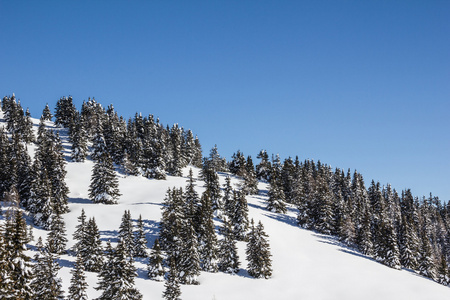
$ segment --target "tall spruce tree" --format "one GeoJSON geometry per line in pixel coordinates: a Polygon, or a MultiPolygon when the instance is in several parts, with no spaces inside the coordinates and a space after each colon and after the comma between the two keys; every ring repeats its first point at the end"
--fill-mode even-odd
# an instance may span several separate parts
{"type": "Polygon", "coordinates": [[[52,253],[60,255],[66,253],[66,245],[68,240],[66,236],[66,232],[64,220],[62,218],[60,214],[57,214],[51,219],[50,230],[47,237],[47,250],[52,253]]]}
{"type": "Polygon", "coordinates": [[[231,226],[231,224],[226,217],[224,221],[223,227],[221,227],[221,232],[223,236],[223,239],[219,241],[218,260],[218,267],[220,271],[233,274],[239,272],[239,264],[240,266],[239,258],[237,250],[236,242],[235,242],[231,226]]]}
{"type": "Polygon", "coordinates": [[[35,259],[36,263],[33,268],[34,278],[31,283],[31,287],[34,292],[34,299],[53,300],[59,300],[64,299],[61,280],[58,276],[58,272],[61,268],[56,259],[56,256],[47,250],[42,244],[41,238],[39,238],[37,245],[38,250],[38,254],[36,254],[35,259]]]}
{"type": "Polygon", "coordinates": [[[134,245],[133,252],[135,257],[147,257],[147,239],[145,235],[144,228],[144,223],[142,219],[142,218],[141,214],[137,222],[136,228],[133,233],[134,234],[133,247],[134,245]]]}
{"type": "Polygon", "coordinates": [[[101,158],[97,160],[92,170],[91,183],[89,187],[89,196],[91,200],[95,203],[112,204],[117,204],[117,201],[121,194],[120,193],[118,185],[118,179],[116,174],[114,168],[112,161],[108,153],[104,153],[101,158]]]}
{"type": "Polygon", "coordinates": [[[201,200],[201,204],[199,212],[201,216],[198,218],[200,222],[197,233],[198,239],[198,249],[201,263],[201,267],[204,271],[213,272],[218,272],[217,263],[217,238],[215,233],[215,229],[213,221],[213,213],[211,201],[207,191],[203,193],[201,200]]]}
{"type": "Polygon", "coordinates": [[[250,276],[257,278],[263,278],[267,279],[272,276],[271,257],[270,248],[269,244],[267,240],[268,235],[264,232],[264,228],[261,222],[255,227],[252,219],[251,225],[246,252],[248,263],[248,272],[250,276]]]}
{"type": "Polygon", "coordinates": [[[170,268],[165,285],[165,289],[163,293],[163,298],[167,300],[180,300],[181,293],[179,281],[178,276],[178,271],[174,259],[170,260],[170,268]]]}
{"type": "Polygon", "coordinates": [[[85,269],[84,268],[83,258],[79,255],[78,255],[75,263],[75,267],[71,271],[72,276],[70,282],[68,299],[73,300],[88,300],[87,292],[86,292],[88,285],[86,281],[85,269]]]}
{"type": "Polygon", "coordinates": [[[152,248],[148,263],[147,270],[148,268],[148,277],[156,281],[162,281],[164,280],[165,270],[163,262],[163,259],[158,239],[156,239],[152,248]]]}

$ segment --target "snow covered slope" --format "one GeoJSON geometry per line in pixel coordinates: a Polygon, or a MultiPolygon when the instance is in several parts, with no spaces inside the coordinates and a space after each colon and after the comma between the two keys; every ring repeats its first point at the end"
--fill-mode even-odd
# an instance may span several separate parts
{"type": "MultiPolygon", "coordinates": [[[[249,217],[257,221],[261,220],[269,237],[273,262],[273,277],[269,279],[254,279],[248,276],[246,269],[245,251],[246,243],[238,242],[241,269],[238,275],[230,275],[222,273],[208,273],[202,272],[199,278],[200,285],[194,286],[183,285],[181,298],[185,300],[214,299],[220,300],[233,299],[259,300],[268,299],[341,299],[349,300],[372,299],[435,299],[450,299],[450,289],[407,270],[394,270],[380,264],[339,244],[334,238],[302,229],[296,225],[296,209],[290,206],[287,214],[283,215],[272,213],[265,210],[267,195],[267,184],[259,183],[260,195],[247,197],[249,208],[249,217]]],[[[141,215],[145,222],[145,228],[150,248],[158,234],[158,225],[161,215],[161,204],[169,187],[186,187],[188,168],[184,170],[184,177],[168,177],[165,181],[151,180],[145,178],[120,175],[119,186],[122,195],[117,205],[109,205],[93,204],[88,198],[88,190],[93,162],[87,161],[83,163],[68,163],[66,167],[68,172],[66,180],[70,189],[69,212],[64,215],[69,242],[68,247],[73,245],[72,237],[81,209],[85,210],[87,218],[95,217],[103,242],[110,240],[114,243],[124,210],[130,210],[134,221],[141,215]]],[[[149,280],[146,276],[146,259],[137,259],[138,276],[136,286],[147,299],[161,299],[165,283],[149,280]]],[[[65,290],[69,287],[72,269],[75,257],[64,254],[60,259],[60,263],[63,267],[60,272],[65,290]]],[[[90,299],[98,297],[101,293],[95,290],[98,281],[96,273],[86,273],[89,286],[88,293],[90,299]]],[[[35,228],[34,233],[35,237],[47,235],[45,231],[35,228]]],[[[196,181],[199,194],[204,190],[202,181],[196,181]]],[[[220,174],[221,184],[225,183],[225,174],[220,174]]],[[[194,177],[198,177],[198,169],[194,169],[194,177]]],[[[238,184],[239,180],[233,177],[233,184],[238,184]]],[[[70,148],[66,142],[66,152],[70,148]]]]}

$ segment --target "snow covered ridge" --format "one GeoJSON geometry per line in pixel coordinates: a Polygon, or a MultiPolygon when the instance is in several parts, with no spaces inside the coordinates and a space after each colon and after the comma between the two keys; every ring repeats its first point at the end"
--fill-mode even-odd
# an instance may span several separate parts
{"type": "MultiPolygon", "coordinates": [[[[19,244],[26,244],[31,250],[22,253],[42,263],[30,262],[28,269],[38,265],[59,280],[52,280],[56,291],[64,291],[65,295],[86,294],[88,300],[106,296],[118,286],[104,283],[106,278],[115,276],[135,299],[160,299],[176,293],[176,280],[157,281],[162,277],[157,271],[166,270],[166,279],[183,277],[176,266],[172,269],[170,261],[158,265],[157,251],[150,250],[163,235],[164,215],[173,205],[174,224],[181,221],[176,218],[190,211],[193,216],[210,216],[214,217],[191,223],[202,228],[192,229],[181,223],[179,241],[190,232],[203,232],[197,247],[198,256],[208,254],[206,244],[211,243],[211,227],[217,239],[217,249],[226,244],[229,248],[225,252],[232,253],[234,242],[239,265],[233,264],[233,260],[210,259],[206,267],[210,269],[192,277],[199,285],[181,284],[181,299],[380,299],[443,299],[450,296],[449,288],[418,275],[421,270],[430,270],[428,276],[442,279],[440,264],[447,241],[447,210],[432,198],[419,201],[405,190],[399,196],[390,186],[382,187],[375,182],[366,189],[361,175],[355,172],[354,176],[331,170],[325,165],[307,161],[302,163],[287,160],[281,163],[277,157],[269,161],[264,152],[259,154],[260,163],[253,169],[252,162],[237,155],[227,165],[215,149],[200,167],[183,166],[174,174],[163,168],[164,180],[146,174],[158,174],[147,159],[145,172],[143,159],[134,160],[132,152],[127,152],[128,167],[112,159],[118,191],[113,204],[94,203],[91,193],[93,171],[103,155],[113,149],[104,134],[103,150],[95,153],[94,132],[88,137],[85,161],[73,162],[71,129],[60,129],[46,120],[43,127],[60,133],[43,137],[46,146],[27,143],[28,151],[44,158],[40,168],[33,167],[36,159],[30,159],[30,175],[41,169],[40,180],[50,182],[47,192],[31,188],[30,199],[37,199],[43,193],[52,204],[56,198],[62,203],[65,198],[53,194],[61,177],[51,175],[53,168],[59,171],[67,188],[67,212],[49,213],[49,231],[34,226],[34,241],[28,241],[29,231],[19,244]],[[260,220],[270,246],[271,276],[269,280],[252,278],[253,267],[246,251],[250,239],[238,235],[251,224],[242,221],[242,211],[250,223],[254,220],[255,231],[260,220]],[[84,245],[101,244],[104,263],[111,264],[96,271],[94,259],[88,263],[95,267],[81,268],[82,262],[83,243],[79,244],[84,231],[95,240],[84,245]],[[130,231],[130,223],[150,258],[137,255],[131,260],[127,258],[124,241],[130,231]],[[50,237],[56,247],[66,237],[64,248],[54,247],[52,254],[38,246],[39,236],[45,243],[50,237]],[[45,155],[58,148],[65,163],[56,163],[58,156],[45,155]],[[403,267],[408,261],[417,266],[418,271],[403,267]],[[127,271],[120,275],[107,273],[114,269],[127,271]],[[130,282],[124,273],[138,275],[130,282]],[[214,273],[214,263],[223,270],[214,273]],[[85,228],[81,226],[84,212],[85,228]],[[299,224],[314,231],[302,229],[299,224]],[[83,294],[83,281],[87,284],[83,294]],[[429,269],[419,267],[429,264],[429,269]],[[223,172],[229,167],[231,173],[223,172]]],[[[24,270],[21,276],[5,276],[11,268],[5,265],[4,250],[13,249],[3,243],[12,230],[10,219],[18,223],[21,218],[7,218],[9,204],[3,202],[0,267],[2,282],[11,283],[25,277],[26,264],[17,257],[16,270],[24,270]]],[[[24,149],[13,143],[15,134],[11,132],[1,137],[0,160],[15,152],[26,158],[24,149]]],[[[144,139],[138,138],[136,149],[147,149],[149,153],[158,153],[155,142],[144,145],[144,139]]],[[[160,249],[160,257],[166,260],[178,256],[176,249],[160,249]]],[[[38,141],[38,120],[32,120],[34,137],[38,141]]],[[[172,167],[176,146],[171,142],[172,161],[162,159],[172,167]]],[[[25,212],[28,225],[33,224],[33,212],[25,212]]],[[[13,295],[6,283],[0,292],[13,295]]],[[[8,178],[2,172],[1,183],[3,189],[8,178]]],[[[14,195],[9,188],[6,192],[11,203],[14,195]]],[[[169,140],[171,129],[160,134],[169,140]]],[[[196,259],[179,259],[189,264],[196,259]]],[[[151,132],[145,125],[144,137],[151,132]]],[[[0,170],[14,170],[8,165],[0,170]]],[[[23,184],[18,194],[26,192],[23,184]]],[[[253,237],[253,244],[261,240],[253,237]]]]}

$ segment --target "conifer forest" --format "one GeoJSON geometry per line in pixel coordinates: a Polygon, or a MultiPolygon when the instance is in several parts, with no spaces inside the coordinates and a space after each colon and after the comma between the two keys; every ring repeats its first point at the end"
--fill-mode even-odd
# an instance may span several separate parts
{"type": "MultiPolygon", "coordinates": [[[[95,299],[121,299],[151,299],[136,284],[137,280],[154,283],[160,288],[159,297],[163,299],[183,299],[184,291],[195,293],[203,284],[202,274],[222,274],[241,280],[272,281],[277,275],[277,255],[283,255],[272,242],[275,234],[265,220],[250,213],[250,209],[260,209],[277,222],[288,222],[298,230],[306,230],[331,240],[347,251],[370,260],[374,264],[400,272],[407,270],[423,280],[434,281],[434,285],[448,286],[450,282],[450,206],[431,194],[426,196],[413,195],[410,189],[399,190],[375,180],[367,180],[355,170],[331,167],[324,162],[294,157],[283,158],[262,150],[253,157],[237,150],[228,161],[220,155],[217,145],[204,154],[199,139],[192,131],[177,124],[165,125],[152,115],[137,114],[126,120],[110,105],[105,108],[91,97],[77,110],[71,96],[60,98],[53,109],[43,103],[39,120],[33,119],[31,114],[14,95],[1,99],[0,135],[0,299],[95,299]],[[138,215],[122,202],[123,195],[129,195],[127,188],[120,183],[130,177],[144,185],[149,182],[166,183],[163,198],[155,199],[150,195],[145,196],[149,203],[138,215]],[[86,195],[77,197],[71,194],[68,165],[92,162],[86,195]],[[116,230],[106,230],[97,224],[104,218],[115,219],[116,230]],[[114,208],[115,214],[91,213],[94,206],[100,211],[114,208]],[[158,221],[146,217],[147,210],[157,211],[158,221]],[[178,177],[180,185],[169,185],[178,177]],[[77,215],[68,221],[68,213],[77,215]],[[260,202],[249,202],[250,198],[260,202]]],[[[211,294],[208,299],[222,299],[211,294]]]]}

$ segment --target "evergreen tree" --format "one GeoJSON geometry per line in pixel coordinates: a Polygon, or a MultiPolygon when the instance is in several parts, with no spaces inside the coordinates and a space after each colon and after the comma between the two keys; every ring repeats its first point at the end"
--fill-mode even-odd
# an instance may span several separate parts
{"type": "MultiPolygon", "coordinates": [[[[193,177],[193,172],[191,168],[189,171],[188,179],[188,183],[186,186],[184,193],[184,207],[185,207],[184,211],[186,219],[190,220],[194,220],[197,214],[198,208],[199,210],[200,200],[198,194],[195,189],[195,181],[193,177]]],[[[194,228],[198,225],[194,222],[194,228]]]]}
{"type": "Polygon", "coordinates": [[[242,241],[245,241],[246,239],[248,227],[248,209],[247,202],[245,198],[245,195],[239,192],[234,191],[233,196],[233,201],[235,205],[233,213],[231,220],[233,232],[235,239],[242,241]]]}
{"type": "Polygon", "coordinates": [[[134,256],[139,257],[147,257],[147,250],[146,252],[147,246],[147,241],[144,230],[144,225],[141,214],[138,220],[136,229],[134,233],[134,248],[133,250],[134,256]]]}
{"type": "Polygon", "coordinates": [[[233,189],[231,185],[231,179],[228,175],[225,179],[226,183],[224,185],[224,194],[221,202],[223,203],[223,208],[225,216],[229,219],[233,217],[236,204],[235,205],[233,194],[233,189]]]}
{"type": "Polygon", "coordinates": [[[278,178],[272,177],[270,181],[270,186],[268,194],[269,196],[267,209],[270,211],[277,213],[286,213],[286,206],[284,202],[285,198],[285,196],[281,186],[279,184],[279,180],[276,179],[278,178]]]}
{"type": "Polygon", "coordinates": [[[181,291],[178,276],[178,271],[174,260],[170,260],[170,268],[167,279],[165,283],[165,289],[163,293],[163,298],[167,300],[180,300],[181,291]]]}
{"type": "Polygon", "coordinates": [[[68,299],[73,300],[89,300],[86,292],[88,285],[86,281],[85,269],[84,268],[83,258],[78,254],[74,269],[71,270],[72,277],[70,282],[68,299]]]}
{"type": "Polygon", "coordinates": [[[34,279],[31,283],[31,287],[34,292],[34,299],[51,300],[57,300],[64,299],[62,287],[61,280],[58,276],[58,272],[60,268],[55,256],[42,246],[42,241],[40,237],[37,244],[38,250],[39,251],[35,258],[36,263],[33,268],[34,275],[34,279]]]}
{"type": "Polygon", "coordinates": [[[117,200],[120,196],[118,185],[118,179],[113,166],[110,156],[106,153],[95,164],[93,168],[90,187],[89,188],[89,196],[92,201],[96,203],[111,204],[117,204],[117,200]]]}
{"type": "MultiPolygon", "coordinates": [[[[179,259],[174,261],[180,261],[177,265],[179,273],[179,278],[181,283],[186,284],[198,284],[197,278],[200,273],[200,256],[198,250],[199,247],[196,235],[193,226],[187,222],[183,222],[183,226],[181,229],[181,246],[176,245],[176,250],[179,254],[179,259]]],[[[170,260],[173,257],[169,257],[170,260]]]]}
{"type": "Polygon", "coordinates": [[[232,233],[231,223],[226,218],[220,232],[225,236],[219,243],[218,258],[219,258],[218,263],[218,267],[220,271],[233,274],[239,272],[239,256],[238,256],[236,243],[233,237],[233,231],[232,233]]]}
{"type": "Polygon", "coordinates": [[[148,277],[156,281],[162,281],[164,280],[165,270],[163,264],[163,259],[158,239],[156,239],[152,248],[151,251],[148,264],[148,277]]]}
{"type": "Polygon", "coordinates": [[[213,214],[212,207],[208,192],[207,191],[202,195],[201,202],[201,207],[199,211],[200,215],[199,219],[200,221],[199,230],[197,231],[198,239],[198,248],[201,264],[202,270],[210,272],[217,272],[217,239],[214,228],[215,229],[213,221],[213,214]]]}
{"type": "Polygon", "coordinates": [[[133,227],[130,210],[126,210],[123,215],[121,223],[119,227],[119,231],[118,234],[119,238],[122,242],[128,254],[132,257],[134,256],[134,242],[133,227]]]}
{"type": "Polygon", "coordinates": [[[100,279],[97,289],[103,291],[101,296],[97,300],[109,300],[130,299],[137,300],[142,299],[142,296],[138,290],[134,286],[134,280],[136,276],[136,270],[133,264],[133,260],[130,256],[123,242],[120,240],[115,250],[113,249],[109,242],[107,248],[107,261],[102,271],[99,275],[100,279]]]}
{"type": "Polygon", "coordinates": [[[51,120],[53,116],[51,113],[50,109],[48,105],[47,103],[42,113],[42,116],[43,120],[47,121],[51,121],[51,120]]]}
{"type": "Polygon", "coordinates": [[[26,227],[26,223],[21,211],[17,207],[18,202],[17,193],[13,191],[13,194],[9,196],[15,199],[15,205],[6,212],[6,222],[0,233],[0,281],[2,288],[0,288],[0,299],[31,299],[33,293],[29,285],[33,277],[32,276],[30,258],[25,254],[26,246],[28,239],[26,227]]]}
{"type": "Polygon", "coordinates": [[[246,166],[246,170],[244,178],[244,184],[243,189],[247,195],[253,195],[258,194],[258,181],[256,177],[255,166],[254,168],[253,162],[251,156],[248,156],[247,159],[246,166]]]}
{"type": "Polygon", "coordinates": [[[271,277],[272,273],[271,262],[271,256],[269,244],[267,240],[268,235],[264,232],[264,228],[261,222],[255,227],[252,219],[251,229],[249,235],[247,247],[246,252],[248,263],[248,272],[250,276],[257,278],[263,278],[267,279],[271,277]]]}
{"type": "Polygon", "coordinates": [[[100,234],[96,223],[95,218],[90,218],[86,226],[86,234],[84,238],[80,243],[78,252],[82,259],[86,271],[94,272],[98,272],[102,269],[104,261],[103,258],[103,252],[102,243],[100,238],[100,234]]]}
{"type": "Polygon", "coordinates": [[[74,130],[70,133],[72,133],[71,138],[70,138],[72,142],[71,148],[72,152],[71,153],[71,157],[72,161],[77,162],[83,162],[86,158],[88,154],[88,146],[87,144],[88,140],[87,133],[83,125],[83,124],[82,120],[78,119],[74,127],[74,130]]]}
{"type": "Polygon", "coordinates": [[[73,240],[76,241],[76,242],[72,248],[74,252],[78,253],[84,246],[87,236],[87,226],[86,215],[83,207],[80,215],[77,219],[79,223],[75,228],[75,230],[73,234],[73,240]]]}
{"type": "Polygon", "coordinates": [[[421,245],[419,263],[419,274],[429,278],[435,281],[437,280],[436,268],[432,251],[430,243],[429,238],[426,232],[426,229],[421,229],[421,241],[422,241],[421,245]]]}
{"type": "Polygon", "coordinates": [[[271,163],[270,163],[268,154],[265,150],[261,150],[259,154],[257,156],[258,159],[261,159],[260,163],[256,166],[256,174],[258,179],[261,180],[268,182],[270,178],[271,163]]]}
{"type": "Polygon", "coordinates": [[[66,233],[64,221],[59,213],[57,214],[51,219],[50,230],[47,237],[47,250],[52,253],[60,255],[66,252],[65,248],[67,243],[66,233]]]}

